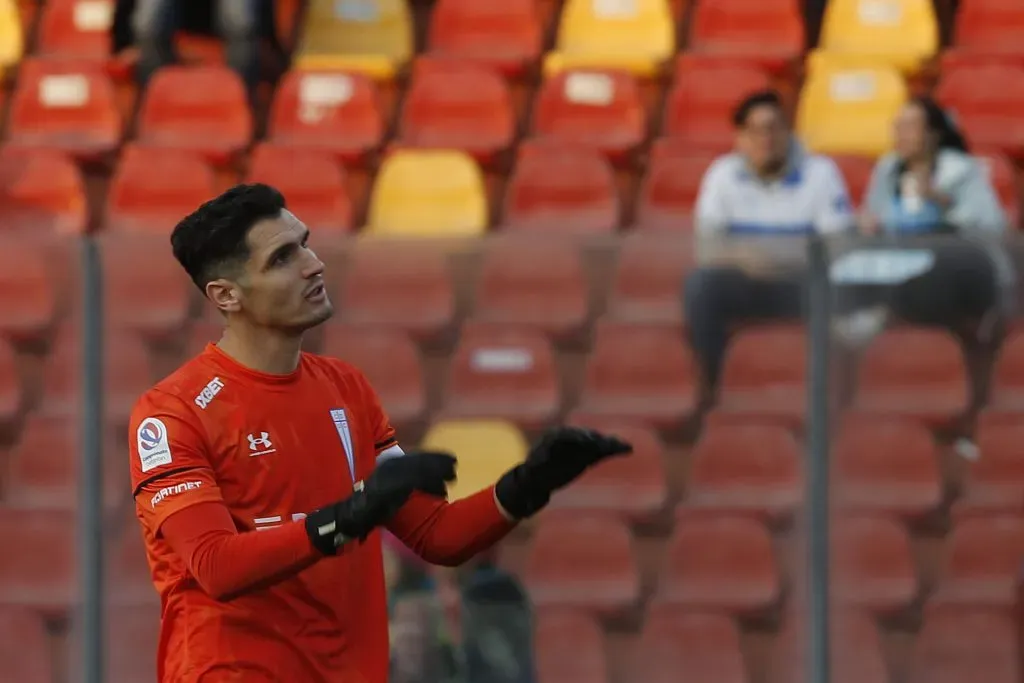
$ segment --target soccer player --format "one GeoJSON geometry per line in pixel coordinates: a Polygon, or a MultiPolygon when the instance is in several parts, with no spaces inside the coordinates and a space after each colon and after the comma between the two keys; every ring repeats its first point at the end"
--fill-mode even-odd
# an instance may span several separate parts
{"type": "Polygon", "coordinates": [[[553,429],[532,447],[524,463],[507,472],[490,488],[450,504],[445,499],[446,483],[455,477],[455,459],[446,453],[404,452],[372,387],[358,369],[341,361],[300,351],[303,332],[326,321],[333,312],[323,282],[324,266],[308,245],[309,232],[274,188],[258,184],[235,187],[199,207],[175,227],[171,239],[174,254],[193,281],[226,317],[224,336],[143,395],[132,413],[129,437],[132,486],[154,584],[162,600],[162,620],[158,654],[158,679],[163,683],[387,683],[389,653],[386,606],[379,528],[386,527],[427,562],[455,566],[504,537],[516,523],[544,508],[552,493],[601,460],[630,452],[629,444],[593,431],[565,427],[553,429]]]}

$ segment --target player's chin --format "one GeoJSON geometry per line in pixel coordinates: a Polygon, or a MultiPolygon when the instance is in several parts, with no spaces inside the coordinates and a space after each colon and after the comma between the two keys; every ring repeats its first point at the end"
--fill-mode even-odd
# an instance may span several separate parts
{"type": "Polygon", "coordinates": [[[318,326],[331,318],[334,313],[334,308],[332,304],[327,298],[322,301],[314,303],[308,302],[304,313],[303,327],[307,329],[318,326]]]}

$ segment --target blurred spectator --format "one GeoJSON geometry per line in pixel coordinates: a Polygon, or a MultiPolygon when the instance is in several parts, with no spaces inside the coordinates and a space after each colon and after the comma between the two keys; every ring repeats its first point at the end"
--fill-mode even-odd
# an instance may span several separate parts
{"type": "Polygon", "coordinates": [[[730,331],[742,321],[801,317],[805,279],[803,238],[813,233],[836,233],[852,228],[854,223],[846,185],[833,160],[805,152],[793,137],[777,92],[757,92],[741,102],[735,111],[736,151],[716,159],[704,176],[697,201],[696,232],[699,267],[687,278],[684,290],[685,310],[691,344],[703,366],[704,379],[713,397],[730,331]]]}

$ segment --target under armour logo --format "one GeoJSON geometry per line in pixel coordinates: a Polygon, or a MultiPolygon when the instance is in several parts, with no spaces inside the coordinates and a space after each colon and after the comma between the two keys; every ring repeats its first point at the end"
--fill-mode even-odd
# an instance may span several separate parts
{"type": "Polygon", "coordinates": [[[258,456],[272,453],[276,451],[269,437],[269,432],[261,432],[258,437],[251,433],[247,435],[250,451],[250,457],[258,456]]]}

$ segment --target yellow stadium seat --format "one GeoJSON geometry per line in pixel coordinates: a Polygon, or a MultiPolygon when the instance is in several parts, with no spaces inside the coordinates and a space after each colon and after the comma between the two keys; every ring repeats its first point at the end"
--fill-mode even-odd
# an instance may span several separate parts
{"type": "Polygon", "coordinates": [[[933,56],[939,48],[938,24],[931,0],[830,0],[827,6],[819,50],[839,56],[848,55],[893,66],[906,73],[917,71],[924,61],[933,56]]]}
{"type": "Polygon", "coordinates": [[[382,163],[371,194],[366,232],[373,236],[462,237],[479,236],[485,232],[488,224],[488,204],[483,175],[472,157],[463,152],[452,150],[398,150],[386,157],[382,163]]]}
{"type": "Polygon", "coordinates": [[[303,35],[296,56],[295,66],[301,69],[328,69],[357,71],[379,80],[389,80],[411,58],[414,49],[412,17],[405,0],[312,0],[308,8],[303,35]]]}
{"type": "Polygon", "coordinates": [[[15,0],[0,0],[0,75],[4,74],[7,70],[19,62],[23,51],[23,38],[19,12],[15,0]]]}
{"type": "Polygon", "coordinates": [[[522,432],[511,423],[501,420],[474,420],[442,421],[434,424],[424,437],[421,445],[424,449],[450,452],[458,458],[457,482],[449,486],[449,500],[454,501],[482,490],[493,484],[501,474],[524,460],[528,449],[528,444],[522,432]]]}
{"type": "Polygon", "coordinates": [[[817,53],[808,60],[808,75],[801,93],[797,116],[797,131],[801,141],[812,150],[820,153],[877,156],[892,149],[893,120],[908,97],[906,85],[897,69],[872,63],[861,66],[855,65],[844,59],[830,60],[826,53],[817,53]]]}
{"type": "Polygon", "coordinates": [[[562,13],[556,47],[545,59],[545,72],[549,75],[566,69],[611,68],[627,70],[642,78],[655,75],[663,63],[672,56],[675,50],[675,29],[669,0],[567,0],[562,13]]]}

